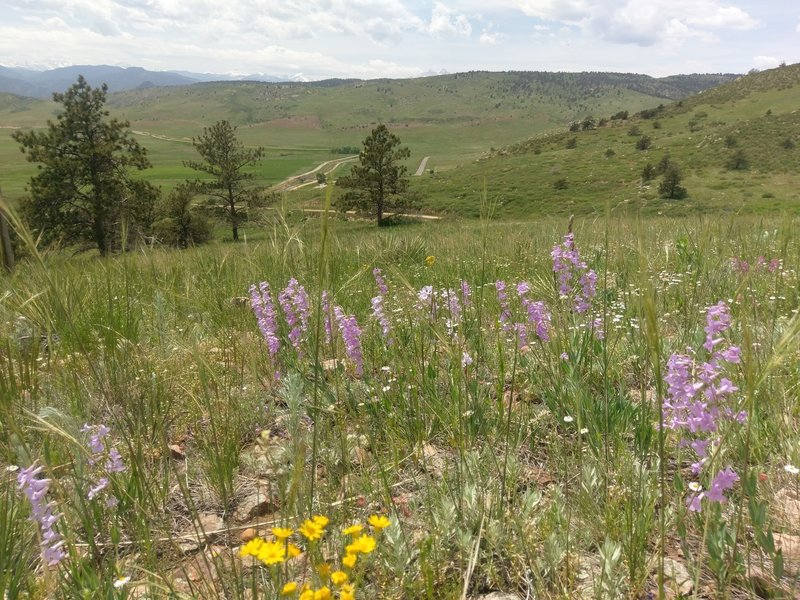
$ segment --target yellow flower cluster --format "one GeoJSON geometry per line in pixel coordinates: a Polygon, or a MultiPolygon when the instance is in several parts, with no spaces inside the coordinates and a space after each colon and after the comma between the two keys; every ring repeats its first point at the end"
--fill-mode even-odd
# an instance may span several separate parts
{"type": "Polygon", "coordinates": [[[285,562],[287,549],[285,543],[281,542],[269,542],[259,538],[254,538],[241,548],[240,553],[241,557],[251,556],[255,557],[266,565],[271,565],[285,562]]]}
{"type": "MultiPolygon", "coordinates": [[[[276,540],[268,541],[260,538],[256,538],[246,543],[239,552],[243,556],[253,556],[268,566],[284,562],[289,558],[299,556],[303,551],[289,540],[296,532],[289,528],[276,527],[270,530],[276,540]]],[[[343,529],[343,534],[351,537],[351,542],[345,546],[345,555],[341,560],[343,569],[354,569],[359,556],[370,554],[376,549],[377,539],[371,535],[364,533],[364,525],[354,524],[343,529]]],[[[335,587],[337,600],[355,600],[355,587],[350,581],[351,575],[344,570],[332,570],[331,565],[326,562],[321,562],[315,566],[321,582],[328,582],[335,587]]],[[[297,582],[291,581],[282,586],[280,594],[286,598],[299,593],[298,600],[334,600],[334,592],[326,584],[314,590],[308,583],[300,586],[297,582]]],[[[316,515],[304,521],[297,530],[308,542],[316,542],[325,535],[329,520],[326,516],[316,515]]],[[[368,518],[368,523],[377,535],[392,523],[386,516],[373,515],[368,518]]]]}

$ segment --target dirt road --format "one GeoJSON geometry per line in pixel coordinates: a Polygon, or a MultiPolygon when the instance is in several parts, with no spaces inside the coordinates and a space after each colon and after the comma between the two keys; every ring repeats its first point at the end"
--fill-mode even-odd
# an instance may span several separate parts
{"type": "Polygon", "coordinates": [[[424,173],[427,163],[430,158],[430,156],[425,156],[422,160],[417,170],[414,174],[414,176],[420,176],[424,173]]]}

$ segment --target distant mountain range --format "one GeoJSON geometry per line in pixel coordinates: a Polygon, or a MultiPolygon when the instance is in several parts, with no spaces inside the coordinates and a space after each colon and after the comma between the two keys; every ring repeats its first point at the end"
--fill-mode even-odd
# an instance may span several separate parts
{"type": "Polygon", "coordinates": [[[114,92],[160,86],[178,86],[211,81],[238,81],[242,80],[268,82],[305,81],[301,73],[291,79],[262,74],[236,75],[227,75],[203,73],[158,71],[151,71],[138,67],[127,68],[103,65],[83,65],[58,68],[44,71],[0,66],[0,91],[26,97],[41,98],[48,98],[55,92],[63,92],[76,81],[80,74],[93,86],[100,86],[103,82],[108,85],[109,91],[114,92]]]}

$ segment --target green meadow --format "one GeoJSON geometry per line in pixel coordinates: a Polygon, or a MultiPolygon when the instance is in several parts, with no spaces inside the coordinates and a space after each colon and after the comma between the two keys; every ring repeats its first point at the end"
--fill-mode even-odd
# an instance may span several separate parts
{"type": "Polygon", "coordinates": [[[70,248],[40,247],[14,210],[35,167],[25,162],[6,127],[41,126],[52,114],[52,103],[0,97],[0,182],[18,240],[16,269],[0,276],[0,589],[8,599],[404,599],[453,600],[708,598],[796,598],[800,593],[800,239],[796,97],[800,66],[788,66],[723,83],[712,78],[638,79],[634,76],[466,74],[412,80],[304,85],[219,84],[140,90],[110,97],[111,114],[129,119],[154,166],[142,175],[166,190],[195,174],[182,163],[196,158],[190,139],[218,119],[231,118],[244,144],[268,148],[257,179],[270,186],[339,157],[332,149],[359,146],[376,122],[385,121],[412,150],[409,171],[430,154],[428,169],[411,183],[437,221],[395,220],[389,228],[335,212],[336,188],[290,190],[261,218],[242,225],[240,243],[229,242],[222,223],[210,244],[179,250],[146,244],[105,258],[70,248]],[[688,196],[678,201],[658,198],[659,176],[645,182],[642,170],[667,156],[680,167],[688,196]],[[592,115],[593,126],[569,131],[570,124],[592,115]]]}

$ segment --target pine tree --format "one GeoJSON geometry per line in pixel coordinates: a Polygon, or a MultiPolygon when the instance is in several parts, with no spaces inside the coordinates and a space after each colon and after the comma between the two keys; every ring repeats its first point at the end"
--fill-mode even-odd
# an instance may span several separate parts
{"type": "Polygon", "coordinates": [[[406,167],[397,163],[410,157],[409,148],[400,146],[401,142],[397,136],[389,132],[386,126],[382,124],[375,128],[365,140],[359,156],[359,163],[353,167],[349,174],[338,179],[337,185],[348,190],[337,202],[342,209],[356,208],[376,215],[378,227],[384,226],[384,213],[389,209],[397,211],[414,205],[413,196],[408,193],[408,185],[409,181],[406,167]]]}
{"type": "Polygon", "coordinates": [[[39,231],[45,241],[60,240],[67,243],[87,242],[96,246],[102,256],[125,242],[146,233],[152,221],[152,211],[159,191],[149,183],[130,178],[129,169],[142,170],[150,167],[145,150],[131,135],[128,122],[108,118],[109,113],[105,108],[107,85],[92,89],[82,76],[64,94],[53,94],[54,101],[63,105],[55,123],[48,120],[46,132],[16,131],[12,136],[21,146],[29,161],[40,163],[38,174],[30,179],[30,196],[22,201],[22,212],[32,227],[39,231]]]}
{"type": "Polygon", "coordinates": [[[205,128],[202,135],[193,140],[195,148],[202,157],[202,161],[186,161],[184,165],[212,176],[211,180],[194,182],[198,190],[209,197],[211,206],[217,209],[231,225],[233,240],[238,241],[239,226],[248,219],[248,210],[262,204],[261,188],[254,184],[255,174],[244,169],[257,165],[264,156],[264,147],[246,148],[236,137],[236,128],[224,119],[209,128],[205,128]]]}

